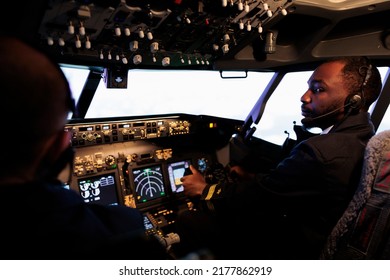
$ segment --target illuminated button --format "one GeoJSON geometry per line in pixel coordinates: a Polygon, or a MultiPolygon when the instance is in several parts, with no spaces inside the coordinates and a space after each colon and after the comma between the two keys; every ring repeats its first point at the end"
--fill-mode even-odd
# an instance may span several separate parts
{"type": "Polygon", "coordinates": [[[91,142],[92,141],[95,139],[94,135],[91,133],[87,134],[87,135],[86,139],[91,142]]]}

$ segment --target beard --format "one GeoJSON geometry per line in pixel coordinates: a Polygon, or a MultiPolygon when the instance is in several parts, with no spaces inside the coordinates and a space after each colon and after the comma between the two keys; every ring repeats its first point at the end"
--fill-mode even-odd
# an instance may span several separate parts
{"type": "Polygon", "coordinates": [[[319,127],[317,128],[325,129],[339,122],[345,115],[347,106],[343,100],[338,100],[331,104],[325,111],[316,113],[312,111],[308,111],[310,112],[309,116],[304,117],[301,122],[304,127],[310,128],[314,128],[319,127]]]}
{"type": "Polygon", "coordinates": [[[304,128],[319,128],[324,129],[338,122],[340,115],[344,114],[339,110],[335,110],[337,111],[330,111],[327,113],[314,117],[304,117],[301,121],[302,124],[304,128]]]}

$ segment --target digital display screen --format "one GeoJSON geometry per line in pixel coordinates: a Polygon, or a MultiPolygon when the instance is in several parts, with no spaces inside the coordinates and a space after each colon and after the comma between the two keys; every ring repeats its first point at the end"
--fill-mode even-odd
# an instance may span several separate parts
{"type": "Polygon", "coordinates": [[[140,168],[132,169],[133,180],[135,188],[136,196],[136,201],[139,203],[144,203],[158,198],[165,197],[166,195],[161,165],[156,165],[140,168]]]}
{"type": "Polygon", "coordinates": [[[173,193],[179,193],[183,191],[184,189],[182,182],[180,180],[184,175],[185,169],[190,167],[191,161],[189,160],[184,160],[182,161],[174,162],[168,164],[168,170],[169,178],[171,189],[173,193]]]}
{"type": "Polygon", "coordinates": [[[78,186],[80,194],[83,198],[85,202],[90,203],[95,203],[105,205],[118,205],[118,199],[117,188],[115,178],[115,173],[110,173],[112,174],[107,174],[80,179],[78,181],[78,186]]]}
{"type": "Polygon", "coordinates": [[[146,215],[143,216],[144,220],[144,222],[143,220],[144,224],[145,230],[151,230],[155,227],[154,226],[150,220],[146,215]]]}

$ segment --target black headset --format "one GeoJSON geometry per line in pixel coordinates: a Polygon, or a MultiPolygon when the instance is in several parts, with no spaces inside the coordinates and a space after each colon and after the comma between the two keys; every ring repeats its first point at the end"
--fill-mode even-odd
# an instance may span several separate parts
{"type": "Polygon", "coordinates": [[[362,83],[360,92],[359,94],[357,93],[349,95],[346,99],[345,103],[345,107],[348,107],[348,111],[353,114],[354,114],[358,113],[360,109],[364,106],[365,103],[364,90],[367,85],[368,81],[370,78],[372,74],[372,65],[370,64],[366,67],[360,67],[359,72],[364,68],[367,68],[364,79],[362,83]]]}

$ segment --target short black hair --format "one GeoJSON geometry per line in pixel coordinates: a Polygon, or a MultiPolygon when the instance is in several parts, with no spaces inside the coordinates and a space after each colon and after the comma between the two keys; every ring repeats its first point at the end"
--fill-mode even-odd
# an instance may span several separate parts
{"type": "Polygon", "coordinates": [[[337,61],[343,62],[345,65],[342,70],[342,72],[346,88],[351,95],[357,94],[361,96],[363,101],[362,108],[367,112],[370,106],[370,105],[374,103],[380,95],[382,87],[382,80],[378,68],[374,66],[372,62],[368,57],[362,56],[345,56],[343,57],[337,57],[329,59],[328,62],[337,61]]]}

